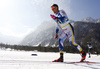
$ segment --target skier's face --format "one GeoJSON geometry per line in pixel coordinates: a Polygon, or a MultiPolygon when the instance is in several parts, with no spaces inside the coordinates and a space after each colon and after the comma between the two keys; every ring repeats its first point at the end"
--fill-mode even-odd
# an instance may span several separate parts
{"type": "Polygon", "coordinates": [[[52,10],[56,15],[58,11],[58,7],[51,7],[52,10]]]}

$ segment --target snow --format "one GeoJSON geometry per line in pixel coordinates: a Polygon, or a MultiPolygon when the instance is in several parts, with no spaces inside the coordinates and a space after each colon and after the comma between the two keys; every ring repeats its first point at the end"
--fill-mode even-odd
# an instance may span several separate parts
{"type": "Polygon", "coordinates": [[[96,20],[90,17],[88,17],[81,20],[84,22],[91,22],[96,23],[96,20]]]}
{"type": "MultiPolygon", "coordinates": [[[[100,64],[91,64],[83,63],[75,64],[71,64],[59,63],[49,62],[51,61],[58,58],[59,56],[59,52],[45,52],[29,51],[16,51],[12,50],[14,51],[8,50],[0,50],[0,69],[100,69],[100,64]],[[37,56],[31,56],[31,54],[37,54],[37,56]]],[[[64,58],[65,60],[63,61],[68,62],[80,61],[81,57],[80,54],[66,53],[64,53],[64,58]]],[[[88,58],[88,53],[87,56],[86,60],[89,61],[96,62],[100,62],[100,56],[99,56],[92,54],[92,57],[90,58],[88,58]]]]}
{"type": "Polygon", "coordinates": [[[100,23],[100,18],[98,18],[97,21],[97,23],[100,23]]]}

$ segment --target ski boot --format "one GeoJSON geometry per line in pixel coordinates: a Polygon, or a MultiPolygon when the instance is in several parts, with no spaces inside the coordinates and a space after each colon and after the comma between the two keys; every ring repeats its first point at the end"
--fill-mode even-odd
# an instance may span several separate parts
{"type": "Polygon", "coordinates": [[[84,62],[85,58],[86,58],[86,54],[85,51],[83,51],[81,52],[82,56],[81,61],[79,62],[84,62]]]}
{"type": "Polygon", "coordinates": [[[91,56],[88,57],[91,58],[91,56]]]}
{"type": "Polygon", "coordinates": [[[63,53],[60,53],[60,58],[53,61],[51,62],[63,62],[63,53]]]}

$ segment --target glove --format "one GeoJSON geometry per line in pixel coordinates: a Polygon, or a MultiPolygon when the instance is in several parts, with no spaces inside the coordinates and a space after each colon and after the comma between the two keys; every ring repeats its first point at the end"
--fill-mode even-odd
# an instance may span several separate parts
{"type": "Polygon", "coordinates": [[[58,20],[58,17],[53,16],[55,15],[50,15],[51,17],[52,18],[56,20],[58,20]]]}
{"type": "Polygon", "coordinates": [[[56,33],[55,39],[58,40],[58,34],[56,33]]]}
{"type": "Polygon", "coordinates": [[[54,15],[50,15],[51,17],[51,18],[55,19],[55,16],[54,15]]]}

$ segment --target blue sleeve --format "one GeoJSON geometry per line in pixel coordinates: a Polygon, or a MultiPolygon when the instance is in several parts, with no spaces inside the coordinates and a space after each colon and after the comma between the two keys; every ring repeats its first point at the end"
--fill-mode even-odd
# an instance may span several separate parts
{"type": "Polygon", "coordinates": [[[58,35],[59,30],[58,26],[57,28],[56,26],[56,32],[58,35]]]}
{"type": "Polygon", "coordinates": [[[66,13],[62,10],[60,10],[58,14],[58,20],[62,22],[62,23],[66,23],[64,22],[68,21],[68,18],[66,13]]]}

